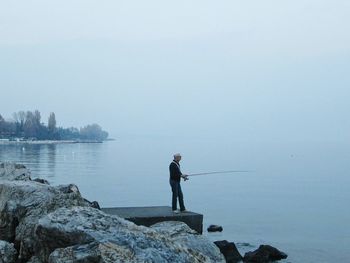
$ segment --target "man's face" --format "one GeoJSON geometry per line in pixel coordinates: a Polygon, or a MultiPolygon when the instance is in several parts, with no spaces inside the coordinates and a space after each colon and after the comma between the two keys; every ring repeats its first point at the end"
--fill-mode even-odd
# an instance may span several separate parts
{"type": "Polygon", "coordinates": [[[178,163],[180,161],[182,157],[180,156],[176,156],[175,159],[178,163]]]}

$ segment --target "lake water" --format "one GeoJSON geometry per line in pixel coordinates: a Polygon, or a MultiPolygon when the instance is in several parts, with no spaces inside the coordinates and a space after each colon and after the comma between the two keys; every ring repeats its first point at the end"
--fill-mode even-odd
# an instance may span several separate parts
{"type": "Polygon", "coordinates": [[[182,185],[187,209],[204,214],[204,229],[210,224],[222,225],[224,229],[223,233],[206,234],[212,241],[225,239],[236,242],[241,253],[254,249],[261,244],[270,244],[286,252],[290,256],[284,262],[350,262],[350,211],[349,207],[350,195],[350,144],[332,143],[248,143],[229,141],[221,139],[182,139],[131,136],[100,144],[16,145],[0,145],[0,161],[14,161],[25,164],[32,172],[32,178],[39,177],[47,179],[53,185],[72,183],[77,184],[83,196],[90,200],[97,200],[102,207],[115,206],[146,206],[171,205],[171,193],[168,181],[168,166],[172,159],[172,154],[179,151],[183,154],[182,169],[184,173],[193,173],[220,170],[250,170],[250,173],[242,173],[211,175],[193,177],[182,185]]]}

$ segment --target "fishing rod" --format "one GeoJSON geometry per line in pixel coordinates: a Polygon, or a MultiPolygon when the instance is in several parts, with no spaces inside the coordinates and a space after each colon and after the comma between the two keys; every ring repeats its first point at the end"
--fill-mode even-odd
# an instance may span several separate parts
{"type": "Polygon", "coordinates": [[[207,175],[216,174],[233,173],[245,173],[250,172],[252,171],[244,170],[233,170],[229,171],[216,171],[210,172],[196,173],[186,175],[188,176],[192,176],[207,175]]]}

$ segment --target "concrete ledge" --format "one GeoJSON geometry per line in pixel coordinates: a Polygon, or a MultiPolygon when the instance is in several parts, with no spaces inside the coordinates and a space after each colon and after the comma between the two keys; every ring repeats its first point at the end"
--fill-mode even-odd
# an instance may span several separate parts
{"type": "Polygon", "coordinates": [[[149,226],[153,225],[153,224],[165,221],[180,221],[185,223],[192,229],[196,231],[201,234],[203,230],[203,215],[196,213],[190,211],[176,214],[172,212],[171,207],[167,206],[155,206],[151,207],[126,207],[104,208],[100,209],[107,214],[116,215],[125,219],[133,222],[138,225],[149,226]]]}

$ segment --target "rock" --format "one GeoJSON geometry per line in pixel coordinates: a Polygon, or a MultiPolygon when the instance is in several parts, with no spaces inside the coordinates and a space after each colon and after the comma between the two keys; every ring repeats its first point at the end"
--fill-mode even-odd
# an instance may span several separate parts
{"type": "Polygon", "coordinates": [[[68,193],[64,193],[57,188],[48,185],[26,180],[22,181],[18,180],[12,181],[4,180],[0,180],[0,239],[13,243],[19,251],[19,259],[23,261],[27,260],[36,253],[36,249],[41,249],[36,247],[36,241],[33,235],[35,227],[38,221],[42,216],[55,210],[61,207],[86,206],[90,205],[76,192],[68,193]]]}
{"type": "Polygon", "coordinates": [[[214,225],[210,225],[207,229],[208,232],[221,232],[223,231],[223,227],[222,226],[214,225]]]}
{"type": "Polygon", "coordinates": [[[2,240],[0,240],[0,262],[3,263],[15,263],[17,258],[17,252],[15,248],[14,249],[14,245],[2,240]]]}
{"type": "Polygon", "coordinates": [[[34,257],[30,258],[30,260],[25,263],[45,263],[38,258],[39,257],[33,256],[34,257]]]}
{"type": "Polygon", "coordinates": [[[90,202],[89,200],[85,199],[84,200],[90,204],[90,207],[97,208],[95,209],[101,210],[99,203],[96,201],[94,201],[90,202]]]}
{"type": "Polygon", "coordinates": [[[80,194],[79,190],[77,186],[73,184],[68,184],[70,185],[61,185],[57,186],[57,190],[58,189],[63,193],[69,194],[70,193],[75,193],[80,194]]]}
{"type": "MultiPolygon", "coordinates": [[[[119,217],[106,214],[100,210],[97,202],[89,202],[82,197],[77,186],[72,184],[57,186],[51,186],[42,181],[31,181],[29,172],[23,165],[7,164],[0,164],[0,239],[13,243],[12,248],[17,250],[16,263],[84,263],[141,262],[224,262],[224,258],[217,247],[204,237],[191,230],[187,225],[177,222],[170,222],[158,224],[150,228],[136,225],[119,217]]],[[[0,263],[4,259],[0,256],[0,263]]]]}
{"type": "Polygon", "coordinates": [[[31,174],[29,170],[23,165],[9,162],[4,162],[6,163],[0,163],[0,180],[31,180],[30,176],[31,174]]]}
{"type": "MultiPolygon", "coordinates": [[[[49,259],[49,263],[54,263],[77,262],[90,262],[95,263],[104,262],[102,258],[108,258],[114,261],[109,262],[118,262],[118,258],[116,257],[117,253],[114,252],[108,242],[101,244],[93,242],[85,245],[80,245],[64,248],[59,248],[50,254],[49,259]],[[113,254],[113,256],[110,255],[113,254]]],[[[119,262],[121,259],[119,257],[119,262]]]]}
{"type": "Polygon", "coordinates": [[[252,252],[247,252],[244,257],[244,262],[249,263],[267,263],[273,261],[284,259],[285,259],[289,256],[283,252],[282,252],[275,248],[269,245],[260,245],[260,247],[256,250],[252,252]]]}
{"type": "Polygon", "coordinates": [[[34,178],[36,179],[33,179],[33,181],[43,184],[45,184],[50,185],[50,184],[47,180],[38,178],[34,178]]]}
{"type": "Polygon", "coordinates": [[[39,241],[39,246],[50,246],[41,257],[45,258],[49,256],[49,263],[68,262],[162,262],[224,262],[224,259],[216,248],[210,246],[210,242],[202,237],[193,233],[193,231],[183,224],[179,227],[176,225],[173,230],[174,236],[169,236],[169,231],[165,231],[163,227],[159,225],[151,228],[136,225],[119,217],[108,215],[99,210],[89,207],[74,207],[69,209],[63,208],[57,210],[40,219],[35,231],[35,235],[39,241]],[[88,257],[90,261],[85,261],[88,257]]]}
{"type": "Polygon", "coordinates": [[[225,240],[221,240],[223,241],[218,241],[214,242],[217,247],[218,245],[218,247],[225,258],[227,263],[233,263],[240,262],[244,259],[243,258],[236,247],[236,246],[233,242],[229,242],[225,240]]]}
{"type": "Polygon", "coordinates": [[[165,234],[172,237],[178,237],[184,234],[198,235],[198,234],[195,230],[191,229],[188,225],[182,222],[178,221],[167,221],[163,222],[157,223],[151,226],[151,228],[156,230],[161,233],[165,234]]]}
{"type": "Polygon", "coordinates": [[[224,262],[225,260],[219,249],[211,242],[206,238],[190,228],[187,224],[177,221],[165,221],[151,226],[151,228],[156,230],[156,231],[165,235],[172,238],[173,242],[182,244],[186,246],[192,250],[205,255],[209,257],[212,262],[224,262]]]}
{"type": "Polygon", "coordinates": [[[97,201],[93,201],[92,203],[91,201],[91,207],[101,210],[99,203],[97,201]]]}

